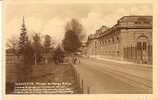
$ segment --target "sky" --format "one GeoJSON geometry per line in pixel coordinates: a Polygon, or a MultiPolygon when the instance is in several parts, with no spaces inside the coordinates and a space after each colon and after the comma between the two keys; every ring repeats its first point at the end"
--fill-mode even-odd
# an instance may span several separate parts
{"type": "Polygon", "coordinates": [[[9,38],[18,37],[20,33],[20,29],[22,24],[22,19],[24,15],[26,27],[28,31],[28,35],[32,35],[33,32],[39,33],[43,34],[41,35],[48,34],[53,37],[56,41],[60,41],[62,40],[64,36],[65,28],[66,23],[72,19],[73,18],[77,19],[83,26],[84,28],[84,33],[88,35],[90,34],[94,34],[96,30],[100,28],[103,24],[104,25],[108,27],[111,27],[117,23],[117,20],[124,16],[135,15],[152,15],[152,5],[150,4],[98,4],[87,4],[89,3],[81,4],[59,4],[43,3],[45,4],[37,3],[32,3],[34,4],[28,3],[29,4],[20,3],[14,4],[10,3],[5,5],[6,6],[4,10],[4,16],[5,22],[4,20],[5,33],[8,39],[9,38]]]}

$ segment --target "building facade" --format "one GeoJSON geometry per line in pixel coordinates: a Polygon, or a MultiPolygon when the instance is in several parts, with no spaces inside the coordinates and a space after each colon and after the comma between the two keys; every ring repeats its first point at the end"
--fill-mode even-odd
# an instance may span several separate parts
{"type": "Polygon", "coordinates": [[[130,61],[143,64],[152,64],[152,16],[124,16],[117,21],[117,24],[110,28],[105,27],[107,26],[102,26],[100,29],[96,30],[96,33],[91,35],[88,37],[87,46],[87,55],[92,56],[98,56],[98,55],[103,57],[115,59],[130,61]]]}

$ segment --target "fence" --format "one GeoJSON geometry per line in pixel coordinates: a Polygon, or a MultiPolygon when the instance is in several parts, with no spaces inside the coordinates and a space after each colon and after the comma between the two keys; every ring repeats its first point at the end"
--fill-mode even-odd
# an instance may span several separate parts
{"type": "Polygon", "coordinates": [[[133,46],[124,48],[124,55],[123,53],[124,56],[125,61],[126,60],[135,62],[143,64],[152,64],[152,45],[148,45],[146,48],[140,47],[131,47],[133,46]]]}
{"type": "Polygon", "coordinates": [[[90,87],[85,85],[84,81],[80,76],[80,75],[74,66],[73,64],[72,67],[73,67],[75,71],[74,70],[75,74],[74,72],[74,78],[76,81],[79,87],[79,90],[78,88],[77,93],[82,94],[90,94],[90,87]]]}

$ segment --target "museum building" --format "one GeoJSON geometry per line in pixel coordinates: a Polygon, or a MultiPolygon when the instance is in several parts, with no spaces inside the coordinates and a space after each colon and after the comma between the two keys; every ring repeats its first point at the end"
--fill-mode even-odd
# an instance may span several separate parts
{"type": "Polygon", "coordinates": [[[98,56],[113,59],[129,61],[144,64],[152,64],[152,16],[125,16],[121,18],[120,18],[114,26],[110,28],[103,26],[97,30],[96,29],[96,33],[94,34],[89,35],[87,42],[86,51],[87,55],[90,56],[98,56]]]}

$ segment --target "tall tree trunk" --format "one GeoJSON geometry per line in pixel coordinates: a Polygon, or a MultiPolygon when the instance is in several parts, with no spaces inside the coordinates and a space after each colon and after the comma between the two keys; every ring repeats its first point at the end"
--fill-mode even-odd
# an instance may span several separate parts
{"type": "Polygon", "coordinates": [[[37,56],[35,52],[34,56],[35,60],[33,61],[35,61],[35,65],[37,65],[37,56]]]}

